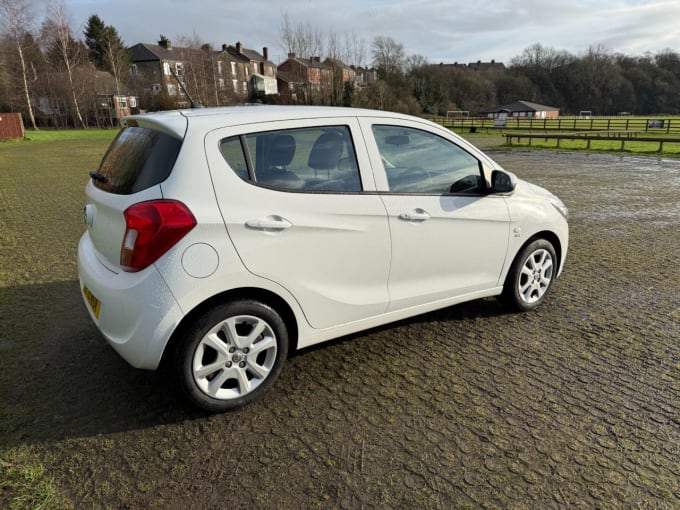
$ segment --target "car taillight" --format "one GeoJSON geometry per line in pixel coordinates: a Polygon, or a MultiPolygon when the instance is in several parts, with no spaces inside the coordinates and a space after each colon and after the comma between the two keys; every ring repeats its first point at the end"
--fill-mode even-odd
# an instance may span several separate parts
{"type": "Polygon", "coordinates": [[[181,202],[172,200],[156,200],[133,205],[124,211],[126,230],[123,240],[120,257],[120,264],[125,271],[132,272],[142,270],[153,263],[173,246],[197,224],[195,218],[189,209],[181,202]]]}

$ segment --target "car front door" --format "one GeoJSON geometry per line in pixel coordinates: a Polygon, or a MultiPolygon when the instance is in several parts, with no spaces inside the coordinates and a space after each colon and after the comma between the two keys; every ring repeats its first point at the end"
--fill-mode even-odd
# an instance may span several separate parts
{"type": "Polygon", "coordinates": [[[311,326],[320,330],[384,313],[389,302],[387,288],[390,244],[388,224],[383,203],[377,194],[365,146],[354,143],[353,132],[360,132],[357,120],[352,118],[328,120],[283,121],[262,126],[247,126],[214,131],[206,137],[206,149],[217,196],[228,233],[243,263],[250,272],[285,287],[298,301],[311,326]]]}
{"type": "Polygon", "coordinates": [[[509,236],[509,214],[503,197],[489,194],[480,161],[469,152],[446,137],[431,131],[417,123],[408,124],[386,121],[362,120],[362,127],[372,153],[371,158],[376,177],[376,185],[387,210],[391,235],[391,266],[389,278],[390,306],[391,311],[457,297],[489,295],[496,288],[505,260],[509,236]]]}

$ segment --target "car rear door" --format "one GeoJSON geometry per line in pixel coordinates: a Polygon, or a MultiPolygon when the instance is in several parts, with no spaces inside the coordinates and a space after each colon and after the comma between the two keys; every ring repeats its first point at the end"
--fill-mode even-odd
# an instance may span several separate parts
{"type": "Polygon", "coordinates": [[[387,289],[390,247],[389,229],[383,202],[375,193],[375,185],[364,145],[354,142],[359,129],[354,117],[295,121],[285,121],[220,129],[210,132],[206,138],[206,151],[218,201],[230,237],[245,266],[252,273],[280,284],[293,294],[300,304],[310,325],[315,328],[327,328],[381,314],[386,310],[389,299],[387,289]]]}

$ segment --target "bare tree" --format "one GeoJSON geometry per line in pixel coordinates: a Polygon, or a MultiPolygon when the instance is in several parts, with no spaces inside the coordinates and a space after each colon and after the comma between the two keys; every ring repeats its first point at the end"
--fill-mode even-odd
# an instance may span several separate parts
{"type": "Polygon", "coordinates": [[[286,12],[282,12],[282,25],[280,30],[281,44],[282,48],[288,53],[295,53],[297,57],[308,58],[321,55],[323,51],[322,33],[318,28],[312,27],[310,23],[295,22],[291,20],[286,12]]]}
{"type": "Polygon", "coordinates": [[[109,69],[115,80],[116,94],[120,96],[120,85],[123,78],[123,74],[130,68],[130,55],[127,49],[118,44],[115,39],[111,37],[106,39],[104,50],[104,55],[109,69]]]}
{"type": "Polygon", "coordinates": [[[404,66],[405,56],[403,45],[397,42],[389,36],[376,36],[373,41],[371,46],[373,61],[373,65],[375,66],[383,79],[388,79],[401,75],[404,66]]]}
{"type": "Polygon", "coordinates": [[[346,63],[356,69],[364,65],[366,57],[366,43],[365,39],[358,37],[355,31],[345,32],[345,47],[346,63]]]}
{"type": "Polygon", "coordinates": [[[62,0],[59,0],[49,8],[49,19],[43,25],[43,33],[49,46],[48,58],[54,66],[60,68],[66,73],[76,120],[83,128],[88,128],[82,116],[74,79],[74,71],[85,58],[86,53],[82,44],[75,41],[72,35],[68,13],[62,0]]]}
{"type": "Polygon", "coordinates": [[[407,57],[404,61],[404,65],[407,73],[412,73],[417,70],[423,67],[428,65],[427,58],[419,54],[414,54],[407,57]]]}
{"type": "Polygon", "coordinates": [[[181,55],[183,62],[183,76],[178,76],[191,95],[192,99],[205,106],[219,105],[218,80],[216,69],[215,53],[210,45],[203,42],[195,31],[190,35],[174,35],[178,45],[173,49],[181,55]]]}
{"type": "Polygon", "coordinates": [[[20,63],[23,86],[23,91],[26,103],[28,113],[33,129],[38,130],[35,120],[28,82],[28,70],[24,55],[24,50],[23,46],[24,34],[28,32],[28,28],[32,21],[32,16],[29,3],[25,0],[0,0],[0,22],[7,33],[11,38],[15,44],[20,63]]]}

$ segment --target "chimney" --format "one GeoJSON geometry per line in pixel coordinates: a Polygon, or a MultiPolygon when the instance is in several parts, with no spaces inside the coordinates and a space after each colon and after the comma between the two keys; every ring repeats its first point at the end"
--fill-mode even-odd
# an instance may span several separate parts
{"type": "Polygon", "coordinates": [[[292,60],[295,60],[296,58],[296,54],[294,52],[290,52],[289,54],[288,52],[288,58],[292,60]]]}
{"type": "Polygon", "coordinates": [[[268,57],[268,49],[267,47],[263,47],[263,54],[264,60],[269,60],[268,57]]]}
{"type": "Polygon", "coordinates": [[[166,36],[162,35],[161,34],[159,42],[158,40],[158,45],[165,49],[170,50],[172,49],[171,42],[166,36]]]}
{"type": "Polygon", "coordinates": [[[222,51],[225,52],[228,50],[228,45],[226,44],[222,44],[222,51]]]}
{"type": "Polygon", "coordinates": [[[312,59],[313,62],[315,62],[319,63],[320,61],[320,56],[313,56],[312,59]]]}
{"type": "Polygon", "coordinates": [[[243,52],[243,47],[241,42],[240,41],[236,43],[236,49],[239,54],[242,54],[243,52]]]}

